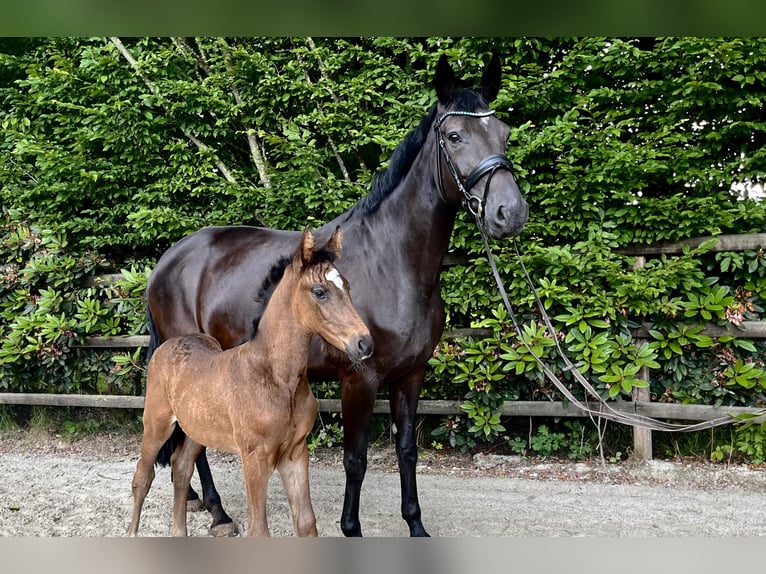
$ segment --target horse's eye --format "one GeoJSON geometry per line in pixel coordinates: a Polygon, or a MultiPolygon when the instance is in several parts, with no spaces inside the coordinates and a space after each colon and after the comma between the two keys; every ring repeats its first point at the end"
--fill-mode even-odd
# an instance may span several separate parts
{"type": "Polygon", "coordinates": [[[327,298],[327,293],[323,287],[319,286],[314,286],[312,290],[313,295],[317,299],[322,300],[327,298]]]}
{"type": "Polygon", "coordinates": [[[458,133],[456,132],[451,132],[448,134],[448,138],[451,143],[458,143],[462,141],[462,139],[458,133]]]}

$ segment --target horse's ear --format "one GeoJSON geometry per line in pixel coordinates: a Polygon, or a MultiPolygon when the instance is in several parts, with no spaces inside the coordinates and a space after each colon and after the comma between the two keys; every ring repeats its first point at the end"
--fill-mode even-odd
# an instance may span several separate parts
{"type": "Polygon", "coordinates": [[[304,231],[302,236],[300,245],[295,255],[294,264],[299,270],[304,267],[310,265],[313,259],[314,249],[314,238],[309,226],[307,226],[304,231]]]}
{"type": "Polygon", "coordinates": [[[501,83],[501,66],[500,59],[497,53],[493,53],[492,58],[485,68],[483,74],[480,88],[480,92],[488,103],[493,101],[498,95],[501,83]]]}
{"type": "Polygon", "coordinates": [[[333,254],[335,259],[339,258],[341,254],[342,246],[342,234],[341,227],[338,225],[330,238],[327,243],[325,248],[333,254]]]}
{"type": "Polygon", "coordinates": [[[450,100],[457,86],[457,81],[453,71],[447,59],[446,55],[442,54],[438,61],[433,82],[439,101],[443,104],[447,104],[450,100]]]}

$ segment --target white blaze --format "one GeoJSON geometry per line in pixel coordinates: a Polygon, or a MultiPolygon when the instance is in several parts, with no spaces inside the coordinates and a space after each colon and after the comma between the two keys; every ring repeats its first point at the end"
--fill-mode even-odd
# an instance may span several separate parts
{"type": "Polygon", "coordinates": [[[343,281],[337,269],[333,267],[328,271],[326,275],[326,279],[334,284],[343,292],[344,288],[343,281]]]}

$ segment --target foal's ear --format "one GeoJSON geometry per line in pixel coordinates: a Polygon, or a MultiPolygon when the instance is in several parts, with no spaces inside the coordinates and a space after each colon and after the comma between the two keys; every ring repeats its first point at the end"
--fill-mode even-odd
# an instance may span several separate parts
{"type": "Polygon", "coordinates": [[[500,59],[497,53],[493,53],[492,58],[485,68],[483,74],[480,88],[480,92],[488,103],[493,101],[499,93],[501,82],[501,66],[500,59]]]}
{"type": "Polygon", "coordinates": [[[342,234],[341,227],[337,226],[335,230],[324,248],[328,250],[333,254],[335,260],[341,256],[342,245],[342,234]]]}
{"type": "Polygon", "coordinates": [[[294,263],[299,269],[311,264],[313,260],[314,248],[314,238],[309,226],[307,226],[304,231],[302,236],[300,245],[294,257],[294,263]]]}
{"type": "Polygon", "coordinates": [[[450,100],[457,86],[457,81],[453,71],[447,59],[446,55],[442,54],[438,61],[433,82],[439,101],[443,104],[447,104],[450,100]]]}

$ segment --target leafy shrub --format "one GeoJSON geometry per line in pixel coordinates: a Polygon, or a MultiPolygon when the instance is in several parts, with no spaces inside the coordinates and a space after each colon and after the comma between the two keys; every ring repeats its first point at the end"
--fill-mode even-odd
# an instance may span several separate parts
{"type": "Polygon", "coordinates": [[[142,292],[146,283],[147,272],[124,270],[123,279],[113,284],[104,283],[84,288],[83,283],[86,278],[110,269],[105,259],[94,252],[75,255],[69,252],[65,243],[48,231],[24,224],[9,223],[6,215],[0,247],[5,264],[0,279],[0,389],[17,392],[100,393],[130,394],[139,388],[143,367],[138,368],[142,351],[115,354],[105,350],[94,351],[80,347],[86,336],[136,334],[144,331],[142,292]]]}
{"type": "MultiPolygon", "coordinates": [[[[530,221],[520,239],[524,264],[530,269],[564,348],[604,397],[625,397],[646,383],[636,375],[643,366],[651,368],[650,390],[655,400],[720,404],[762,405],[764,383],[763,344],[731,336],[710,340],[701,333],[702,323],[734,324],[763,317],[760,299],[766,285],[764,249],[711,255],[705,246],[678,255],[649,258],[642,267],[619,250],[631,245],[711,234],[761,232],[766,222],[766,204],[749,194],[766,174],[766,126],[762,120],[766,42],[759,38],[362,38],[131,38],[124,41],[145,77],[140,77],[106,38],[0,38],[0,196],[4,230],[0,301],[0,386],[11,391],[124,392],[139,387],[143,352],[91,351],[76,346],[86,336],[143,333],[142,290],[151,264],[173,242],[207,224],[248,224],[292,228],[328,221],[356,201],[406,132],[418,122],[434,99],[430,84],[438,53],[448,54],[460,77],[476,81],[490,52],[500,53],[504,82],[493,108],[511,127],[507,154],[530,208],[530,221]],[[83,286],[86,275],[127,270],[125,282],[83,286]],[[649,342],[635,348],[631,330],[644,322],[652,325],[649,342]]],[[[495,416],[503,400],[559,399],[521,340],[562,373],[552,334],[543,328],[509,243],[494,244],[497,264],[523,326],[521,339],[514,333],[499,299],[474,223],[461,212],[450,245],[473,258],[468,265],[444,270],[442,281],[449,328],[472,326],[491,330],[488,340],[446,339],[436,348],[422,397],[465,400],[463,415],[446,418],[440,435],[459,448],[500,440],[508,424],[495,416]]],[[[570,373],[563,380],[576,389],[570,373]]]]}

